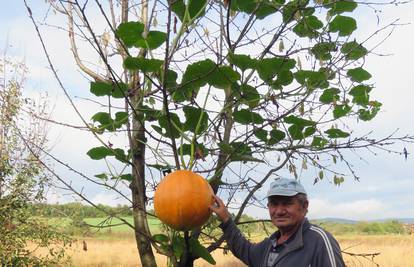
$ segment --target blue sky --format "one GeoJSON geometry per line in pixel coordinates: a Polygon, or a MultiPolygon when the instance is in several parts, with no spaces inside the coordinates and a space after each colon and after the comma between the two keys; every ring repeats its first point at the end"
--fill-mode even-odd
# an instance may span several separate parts
{"type": "MultiPolygon", "coordinates": [[[[327,178],[313,186],[313,178],[305,175],[300,178],[310,195],[310,205],[309,218],[334,217],[363,220],[396,217],[414,217],[414,145],[406,144],[407,151],[412,152],[406,161],[402,156],[383,152],[377,154],[363,153],[356,155],[350,154],[355,169],[361,178],[360,183],[349,178],[338,188],[327,178]]],[[[413,108],[414,104],[414,51],[412,47],[414,36],[414,2],[400,7],[385,7],[381,15],[380,26],[399,18],[399,23],[410,23],[396,29],[390,38],[375,51],[381,54],[393,54],[389,56],[368,56],[365,67],[373,76],[375,83],[374,97],[383,103],[383,110],[372,123],[355,125],[355,130],[365,133],[373,130],[378,137],[387,135],[397,129],[399,134],[414,134],[413,108]]],[[[46,61],[33,27],[29,20],[22,1],[11,1],[6,8],[0,9],[0,47],[6,48],[9,56],[26,61],[30,71],[25,95],[36,96],[41,92],[48,92],[50,104],[54,107],[53,118],[70,123],[81,124],[68,104],[48,69],[46,61]]],[[[63,128],[52,126],[50,133],[53,147],[52,152],[62,160],[91,175],[95,174],[105,166],[89,161],[84,153],[93,145],[86,133],[63,128]]],[[[66,36],[58,31],[50,30],[47,39],[51,55],[67,88],[73,96],[86,95],[90,86],[75,69],[66,36]]],[[[125,203],[124,201],[114,198],[110,193],[86,184],[82,184],[94,201],[108,204],[125,203]]],[[[359,12],[359,31],[365,33],[373,32],[378,23],[372,12],[359,12]]],[[[28,1],[40,21],[45,12],[44,1],[28,1]]],[[[86,118],[94,113],[87,101],[75,98],[86,118]]],[[[266,210],[251,207],[249,213],[258,217],[266,217],[266,210]]],[[[60,192],[55,194],[51,191],[50,199],[54,201],[64,201],[68,197],[63,197],[60,192]]],[[[62,177],[73,176],[69,171],[59,170],[62,177]]],[[[392,148],[402,152],[404,145],[398,144],[392,148]]],[[[60,24],[66,23],[51,15],[53,21],[60,24]]],[[[80,181],[74,178],[75,183],[80,181]]]]}

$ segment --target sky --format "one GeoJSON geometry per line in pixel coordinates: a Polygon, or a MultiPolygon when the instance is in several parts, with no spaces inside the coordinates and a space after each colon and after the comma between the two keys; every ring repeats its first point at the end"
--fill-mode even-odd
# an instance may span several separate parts
{"type": "MultiPolygon", "coordinates": [[[[352,155],[355,169],[361,178],[358,182],[349,177],[339,188],[326,178],[313,186],[313,179],[300,178],[309,195],[310,205],[308,217],[313,218],[337,217],[347,219],[364,220],[414,217],[414,144],[397,144],[392,148],[400,152],[405,147],[410,153],[406,161],[403,156],[384,152],[374,155],[370,153],[352,155]]],[[[398,19],[398,23],[405,24],[396,28],[390,37],[375,50],[378,55],[367,56],[365,68],[372,74],[376,86],[372,97],[383,103],[382,111],[370,124],[356,125],[356,130],[365,133],[373,130],[378,137],[387,135],[398,129],[400,135],[409,134],[414,135],[413,105],[414,101],[414,50],[412,45],[414,37],[414,2],[401,6],[385,6],[381,14],[379,24],[374,14],[358,13],[359,32],[374,32],[376,28],[398,19]]],[[[29,19],[22,1],[10,1],[7,8],[0,9],[0,51],[7,51],[7,55],[25,62],[30,70],[24,94],[31,97],[38,97],[47,93],[50,105],[53,109],[52,119],[78,125],[81,123],[66,99],[50,71],[34,29],[29,19]]],[[[89,84],[74,67],[74,63],[66,36],[59,31],[51,28],[49,34],[44,36],[52,57],[63,82],[84,116],[88,119],[95,112],[90,102],[80,97],[88,94],[89,84]]],[[[51,152],[64,162],[72,165],[89,175],[96,174],[104,168],[103,164],[96,161],[92,162],[86,157],[86,152],[97,143],[84,132],[57,126],[50,126],[51,152]]],[[[109,191],[98,189],[91,184],[77,184],[74,177],[76,187],[87,190],[94,202],[112,205],[128,203],[123,199],[115,198],[109,191]]],[[[45,13],[44,1],[27,1],[40,22],[45,13]]],[[[49,194],[49,202],[63,202],[69,199],[58,190],[51,190],[49,194]]],[[[248,213],[256,217],[266,216],[266,210],[257,208],[249,208],[248,213]]],[[[73,177],[74,173],[58,168],[57,172],[63,177],[73,177]]],[[[62,24],[56,16],[56,23],[62,24]]]]}

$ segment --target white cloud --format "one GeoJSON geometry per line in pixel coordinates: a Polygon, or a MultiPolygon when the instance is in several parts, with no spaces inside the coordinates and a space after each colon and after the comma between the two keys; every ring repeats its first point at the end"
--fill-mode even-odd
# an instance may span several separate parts
{"type": "Polygon", "coordinates": [[[380,200],[376,199],[368,199],[358,200],[347,202],[336,202],[325,199],[320,199],[316,198],[310,200],[309,212],[308,217],[312,219],[319,218],[323,218],[330,217],[351,219],[360,220],[376,219],[385,218],[384,215],[391,215],[389,211],[389,206],[385,203],[380,200]]]}

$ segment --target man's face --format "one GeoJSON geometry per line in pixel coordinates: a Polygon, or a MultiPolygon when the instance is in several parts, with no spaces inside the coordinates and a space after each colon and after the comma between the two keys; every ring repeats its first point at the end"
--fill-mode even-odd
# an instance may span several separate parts
{"type": "Polygon", "coordinates": [[[290,196],[272,196],[268,198],[268,207],[271,220],[273,224],[281,230],[288,230],[300,224],[304,218],[307,212],[308,203],[301,204],[296,196],[288,197],[290,196]]]}

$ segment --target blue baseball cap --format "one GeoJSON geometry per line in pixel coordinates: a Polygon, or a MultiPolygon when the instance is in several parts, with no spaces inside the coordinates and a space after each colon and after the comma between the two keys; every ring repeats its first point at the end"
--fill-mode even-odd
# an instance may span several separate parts
{"type": "Polygon", "coordinates": [[[298,194],[299,193],[307,194],[303,186],[297,181],[293,179],[281,178],[276,180],[270,184],[270,187],[267,193],[267,197],[274,196],[294,196],[298,194]]]}

